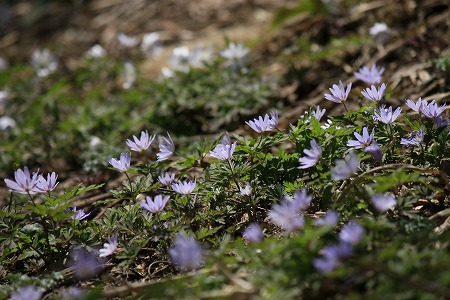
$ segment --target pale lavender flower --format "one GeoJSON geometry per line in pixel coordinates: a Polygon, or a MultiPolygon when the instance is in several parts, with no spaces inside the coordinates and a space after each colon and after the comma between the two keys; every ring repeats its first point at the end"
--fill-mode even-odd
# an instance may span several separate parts
{"type": "Polygon", "coordinates": [[[441,116],[437,116],[439,117],[434,118],[434,122],[438,128],[448,126],[450,124],[450,120],[446,120],[441,116]]]}
{"type": "Polygon", "coordinates": [[[110,243],[104,243],[103,246],[105,248],[100,249],[99,252],[99,257],[103,258],[104,257],[108,256],[114,253],[117,248],[118,244],[118,239],[117,241],[118,235],[116,232],[112,237],[108,239],[108,242],[110,243]]]}
{"type": "Polygon", "coordinates": [[[386,108],[386,105],[383,104],[379,109],[374,111],[374,119],[384,123],[389,124],[394,122],[401,112],[401,108],[399,106],[393,113],[393,109],[392,106],[386,108]]]}
{"type": "Polygon", "coordinates": [[[240,192],[239,194],[242,196],[251,196],[252,192],[252,188],[250,184],[247,183],[244,188],[240,187],[239,186],[240,192]]]}
{"type": "Polygon", "coordinates": [[[174,241],[174,246],[169,249],[169,254],[172,262],[177,266],[188,271],[193,270],[200,268],[203,262],[204,250],[200,244],[195,238],[188,236],[180,231],[176,237],[174,241]]]}
{"type": "Polygon", "coordinates": [[[346,101],[351,89],[352,83],[349,83],[346,88],[342,82],[343,81],[339,81],[339,86],[335,84],[333,84],[332,88],[329,88],[331,94],[324,94],[325,98],[326,99],[333,102],[337,103],[341,103],[345,101],[346,101]]]}
{"type": "Polygon", "coordinates": [[[230,159],[233,154],[234,151],[237,143],[235,142],[231,144],[218,144],[211,152],[210,150],[210,155],[215,158],[222,160],[225,160],[230,159]]]}
{"type": "Polygon", "coordinates": [[[122,88],[126,89],[130,89],[134,84],[136,80],[137,74],[137,72],[135,66],[130,62],[125,62],[124,65],[123,73],[124,77],[124,81],[122,85],[122,88]]]}
{"type": "Polygon", "coordinates": [[[158,175],[158,180],[159,180],[161,184],[167,186],[173,183],[175,179],[175,173],[169,173],[167,172],[163,174],[159,176],[158,175]]]}
{"type": "Polygon", "coordinates": [[[316,118],[316,120],[320,122],[321,118],[322,118],[326,111],[326,109],[321,109],[320,106],[317,106],[315,111],[314,111],[311,113],[314,118],[316,118]]]}
{"type": "Polygon", "coordinates": [[[213,61],[214,57],[213,52],[211,47],[196,47],[192,52],[190,56],[190,66],[194,67],[195,68],[199,68],[203,67],[207,65],[213,61]]]}
{"type": "Polygon", "coordinates": [[[298,211],[305,210],[308,208],[311,202],[312,198],[312,196],[308,194],[306,189],[301,189],[303,190],[297,189],[296,190],[294,193],[294,196],[292,200],[294,205],[294,209],[298,211]]]}
{"type": "Polygon", "coordinates": [[[371,196],[372,203],[376,209],[380,212],[385,212],[387,211],[396,205],[397,205],[397,202],[394,195],[391,193],[386,193],[384,194],[376,194],[371,196]]]}
{"type": "Polygon", "coordinates": [[[382,75],[385,69],[382,67],[379,68],[374,64],[369,68],[365,66],[359,69],[359,71],[354,73],[354,76],[358,79],[370,85],[380,83],[382,79],[382,75]]]}
{"type": "Polygon", "coordinates": [[[435,119],[436,118],[440,117],[440,116],[445,110],[447,106],[447,105],[444,104],[440,106],[433,100],[428,105],[427,102],[423,103],[422,104],[420,109],[423,114],[429,118],[435,119]]]}
{"type": "Polygon", "coordinates": [[[28,285],[28,286],[18,288],[17,291],[13,292],[10,296],[11,300],[39,300],[42,298],[43,290],[32,285],[28,285]]]}
{"type": "Polygon", "coordinates": [[[245,229],[243,234],[243,238],[251,242],[256,242],[254,243],[260,242],[264,239],[264,235],[259,224],[257,223],[252,223],[245,229]]]}
{"type": "Polygon", "coordinates": [[[156,135],[152,136],[148,134],[148,131],[142,131],[139,139],[134,135],[133,134],[134,143],[131,139],[127,139],[126,143],[130,148],[133,151],[139,152],[147,150],[150,146],[154,139],[155,139],[156,135]]]}
{"type": "Polygon", "coordinates": [[[87,292],[86,290],[78,287],[73,286],[66,289],[61,292],[61,296],[63,300],[70,300],[85,299],[87,292]]]}
{"type": "Polygon", "coordinates": [[[91,213],[92,212],[86,213],[85,213],[84,209],[77,210],[77,209],[75,206],[72,211],[77,214],[74,215],[70,217],[73,219],[80,220],[80,221],[88,217],[91,213]]]}
{"type": "Polygon", "coordinates": [[[389,38],[390,37],[389,30],[388,26],[384,23],[375,23],[369,30],[370,35],[372,35],[379,43],[383,43],[387,41],[389,38]]]}
{"type": "Polygon", "coordinates": [[[340,263],[340,259],[350,256],[354,250],[350,244],[343,242],[339,243],[326,246],[322,249],[322,257],[314,260],[313,263],[314,267],[321,273],[329,273],[333,271],[340,263]]]}
{"type": "Polygon", "coordinates": [[[350,178],[352,175],[356,173],[359,167],[360,162],[358,158],[355,153],[352,150],[346,157],[345,159],[341,160],[335,160],[335,166],[331,168],[331,176],[333,180],[337,181],[350,178]]]}
{"type": "Polygon", "coordinates": [[[17,126],[17,124],[15,120],[8,116],[3,116],[1,117],[0,118],[0,129],[1,131],[5,130],[9,128],[13,128],[17,126]]]}
{"type": "Polygon", "coordinates": [[[101,45],[97,44],[96,44],[90,48],[86,53],[86,57],[93,58],[100,58],[106,56],[106,51],[101,45]]]}
{"type": "Polygon", "coordinates": [[[129,48],[135,47],[135,46],[139,44],[139,38],[135,36],[133,36],[127,35],[121,32],[117,34],[117,39],[119,43],[122,47],[129,48]]]}
{"type": "Polygon", "coordinates": [[[316,270],[322,274],[326,274],[331,272],[335,270],[338,266],[340,262],[337,258],[331,257],[327,257],[323,257],[317,258],[313,260],[313,264],[316,270]]]}
{"type": "Polygon", "coordinates": [[[153,200],[151,196],[146,196],[146,201],[144,202],[145,201],[140,202],[140,206],[150,212],[155,213],[162,211],[166,204],[170,198],[169,196],[156,195],[153,200]]]}
{"type": "Polygon", "coordinates": [[[58,175],[54,172],[47,174],[47,179],[45,179],[45,177],[41,175],[39,175],[35,188],[38,192],[43,193],[49,193],[49,192],[54,190],[58,184],[60,182],[56,182],[58,175]]]}
{"type": "Polygon", "coordinates": [[[193,193],[192,192],[196,186],[196,181],[187,181],[181,182],[181,181],[176,183],[172,183],[172,188],[176,193],[185,195],[193,193]]]}
{"type": "Polygon", "coordinates": [[[130,167],[131,159],[131,155],[128,153],[121,153],[120,158],[120,160],[118,160],[114,158],[110,158],[109,162],[111,165],[113,167],[119,171],[122,172],[126,172],[130,167]]]}
{"type": "Polygon", "coordinates": [[[141,44],[141,51],[145,54],[150,57],[154,56],[158,56],[162,51],[163,49],[160,37],[160,34],[157,32],[150,32],[152,33],[147,33],[143,36],[141,44]]]}
{"type": "Polygon", "coordinates": [[[271,209],[268,214],[272,221],[285,230],[291,232],[303,227],[304,223],[304,218],[300,211],[296,202],[291,199],[285,197],[280,204],[273,204],[271,209]]]}
{"type": "Polygon", "coordinates": [[[382,152],[378,144],[374,139],[371,144],[368,146],[364,148],[364,152],[369,153],[375,159],[380,161],[382,158],[382,152]]]}
{"type": "Polygon", "coordinates": [[[347,146],[352,147],[355,149],[363,149],[370,145],[373,142],[374,138],[374,130],[373,128],[371,134],[368,133],[368,129],[369,128],[365,127],[363,128],[362,137],[359,133],[355,132],[354,131],[354,136],[358,139],[356,140],[349,140],[347,144],[347,146]]]}
{"type": "Polygon", "coordinates": [[[332,210],[329,210],[324,217],[320,218],[315,220],[314,223],[317,226],[336,226],[338,222],[338,214],[336,211],[332,210]]]}
{"type": "Polygon", "coordinates": [[[370,88],[367,88],[361,92],[366,98],[372,101],[376,102],[380,101],[383,97],[384,96],[387,85],[383,83],[382,84],[381,86],[377,88],[373,85],[372,84],[370,88]]]}
{"type": "Polygon", "coordinates": [[[169,133],[167,133],[168,137],[169,138],[163,137],[160,138],[159,148],[159,152],[157,154],[157,161],[159,162],[167,159],[172,156],[175,149],[174,143],[173,142],[169,133]]]}
{"type": "Polygon", "coordinates": [[[421,99],[421,96],[417,101],[417,102],[412,101],[414,100],[408,99],[406,100],[406,104],[413,110],[417,112],[420,112],[421,110],[422,104],[427,104],[427,101],[421,99]]]}
{"type": "MultiPolygon", "coordinates": [[[[191,53],[190,52],[189,48],[185,46],[181,46],[173,49],[171,57],[169,59],[169,64],[171,68],[172,69],[176,71],[184,72],[188,72],[190,68],[191,53]]],[[[172,72],[172,76],[173,75],[173,71],[172,72]]],[[[171,71],[170,69],[167,70],[171,71]]]]}
{"type": "Polygon", "coordinates": [[[38,77],[45,77],[56,71],[57,67],[58,67],[58,63],[52,53],[47,49],[43,49],[43,50],[38,49],[32,52],[31,63],[36,70],[38,77]]]}
{"type": "Polygon", "coordinates": [[[38,176],[39,176],[38,172],[35,172],[31,175],[26,165],[23,170],[17,169],[14,174],[15,178],[15,182],[9,179],[4,179],[4,181],[10,190],[22,194],[35,194],[39,192],[39,191],[35,189],[38,181],[38,176]]]}
{"type": "Polygon", "coordinates": [[[226,59],[224,66],[227,67],[239,68],[240,67],[244,64],[248,53],[249,53],[249,49],[245,47],[241,44],[239,43],[235,43],[231,42],[226,49],[222,50],[220,53],[221,56],[226,59]]]}
{"type": "Polygon", "coordinates": [[[339,234],[339,239],[343,242],[348,243],[352,245],[356,245],[362,238],[364,233],[364,229],[358,222],[354,221],[351,221],[344,225],[340,233],[339,234]]]}
{"type": "Polygon", "coordinates": [[[278,117],[277,113],[272,112],[270,118],[268,114],[265,114],[264,118],[263,119],[260,115],[258,119],[255,118],[254,120],[246,121],[245,123],[258,133],[265,131],[270,131],[274,129],[278,124],[278,117]]]}
{"type": "Polygon", "coordinates": [[[320,159],[322,155],[322,149],[313,138],[310,142],[310,144],[312,148],[310,149],[304,149],[303,152],[307,155],[304,157],[299,158],[299,163],[300,161],[301,166],[297,167],[300,169],[304,169],[309,168],[317,164],[320,159]]]}
{"type": "Polygon", "coordinates": [[[76,261],[73,267],[75,276],[79,279],[84,280],[91,278],[97,274],[101,269],[101,264],[95,255],[86,252],[80,249],[71,252],[72,259],[76,261]]]}
{"type": "Polygon", "coordinates": [[[410,145],[415,146],[419,145],[422,141],[424,136],[424,133],[423,128],[419,128],[421,129],[417,132],[413,132],[409,134],[409,138],[402,138],[400,144],[409,146],[410,145]]]}

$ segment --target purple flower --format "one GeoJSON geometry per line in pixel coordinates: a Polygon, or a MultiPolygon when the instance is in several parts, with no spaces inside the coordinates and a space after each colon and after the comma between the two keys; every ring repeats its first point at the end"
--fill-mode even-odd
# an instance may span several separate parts
{"type": "Polygon", "coordinates": [[[340,233],[339,234],[339,239],[343,242],[348,243],[352,245],[356,245],[362,238],[364,233],[364,229],[360,224],[355,221],[351,221],[344,225],[340,233]]]}
{"type": "Polygon", "coordinates": [[[159,176],[158,175],[158,180],[159,180],[161,184],[167,186],[173,183],[175,179],[175,173],[165,173],[159,176]]]}
{"type": "Polygon", "coordinates": [[[316,270],[322,274],[326,274],[331,272],[336,269],[340,262],[337,258],[331,257],[320,257],[322,258],[317,258],[313,260],[313,264],[316,270]]]}
{"type": "Polygon", "coordinates": [[[118,160],[114,158],[110,158],[109,163],[116,169],[121,172],[125,172],[130,168],[131,158],[130,154],[128,153],[121,153],[120,158],[120,160],[118,160]]]}
{"type": "Polygon", "coordinates": [[[268,213],[268,215],[274,223],[281,227],[286,231],[291,232],[303,227],[304,223],[304,218],[299,211],[298,204],[294,201],[288,198],[284,198],[280,204],[273,204],[271,209],[268,213]]]}
{"type": "Polygon", "coordinates": [[[419,145],[422,141],[424,136],[424,133],[423,128],[419,128],[421,129],[417,132],[413,132],[409,134],[409,138],[402,138],[400,144],[409,146],[410,145],[415,146],[419,145]]]}
{"type": "Polygon", "coordinates": [[[218,144],[211,152],[210,150],[210,155],[215,158],[222,160],[226,160],[230,158],[232,156],[236,146],[236,142],[235,142],[231,144],[218,144]]]}
{"type": "Polygon", "coordinates": [[[130,148],[133,151],[139,152],[147,150],[150,146],[154,139],[155,139],[156,135],[150,136],[147,131],[143,131],[142,130],[141,135],[139,140],[134,134],[133,136],[134,142],[129,139],[127,139],[126,143],[130,148]]]}
{"type": "Polygon", "coordinates": [[[245,229],[243,234],[243,238],[251,242],[255,242],[255,243],[263,241],[264,235],[259,224],[255,223],[252,223],[245,229]]]}
{"type": "Polygon", "coordinates": [[[192,193],[196,186],[196,181],[186,181],[182,182],[172,183],[172,188],[176,193],[186,195],[192,193]]]}
{"type": "Polygon", "coordinates": [[[240,190],[239,194],[242,196],[251,196],[252,194],[252,189],[251,185],[247,183],[244,188],[240,186],[239,188],[240,190]]]}
{"type": "Polygon", "coordinates": [[[320,122],[321,119],[326,111],[326,109],[321,109],[320,106],[317,106],[315,111],[312,112],[312,115],[315,119],[316,117],[316,120],[320,122]]]}
{"type": "Polygon", "coordinates": [[[21,169],[17,169],[14,174],[15,178],[15,182],[9,179],[4,179],[4,181],[10,190],[22,194],[35,194],[39,192],[39,191],[35,189],[38,181],[38,172],[34,172],[31,176],[27,167],[25,166],[22,171],[21,169]]]}
{"type": "Polygon", "coordinates": [[[332,210],[330,211],[328,211],[324,217],[320,218],[315,220],[314,223],[317,226],[336,226],[338,222],[338,214],[336,211],[332,210]]]}
{"type": "Polygon", "coordinates": [[[86,214],[84,210],[85,209],[77,210],[77,209],[75,206],[72,211],[77,214],[74,215],[70,217],[73,219],[80,220],[82,220],[88,217],[91,213],[92,212],[90,212],[86,214]]]}
{"type": "Polygon", "coordinates": [[[18,288],[17,290],[10,295],[11,300],[39,300],[42,298],[43,290],[32,285],[28,285],[28,286],[18,288]]]}
{"type": "Polygon", "coordinates": [[[80,249],[75,251],[71,253],[72,258],[76,261],[73,267],[75,276],[79,279],[83,280],[91,278],[99,272],[101,268],[101,264],[99,260],[95,256],[80,249]]]}
{"type": "Polygon", "coordinates": [[[167,159],[172,156],[175,149],[175,147],[169,133],[167,133],[168,137],[169,138],[163,137],[161,137],[159,145],[159,151],[157,154],[157,161],[159,162],[167,159]]]}
{"type": "Polygon", "coordinates": [[[380,43],[384,43],[389,37],[389,30],[388,26],[384,23],[380,23],[376,22],[369,30],[369,33],[380,43]]]}
{"type": "Polygon", "coordinates": [[[110,243],[104,243],[103,246],[105,248],[100,249],[99,252],[99,257],[103,258],[104,257],[108,256],[114,253],[117,248],[118,244],[118,239],[117,241],[118,235],[116,232],[112,237],[108,239],[108,242],[110,243]]]}
{"type": "Polygon", "coordinates": [[[258,119],[255,118],[254,120],[246,121],[245,123],[258,133],[265,131],[270,131],[274,129],[278,124],[278,114],[275,112],[271,112],[271,116],[269,117],[270,116],[266,113],[263,119],[260,115],[258,119]]]}
{"type": "Polygon", "coordinates": [[[335,166],[331,168],[331,176],[333,180],[337,181],[350,178],[351,176],[357,172],[360,163],[358,158],[354,152],[353,151],[348,154],[345,159],[341,160],[335,160],[335,166]]]}
{"type": "Polygon", "coordinates": [[[401,107],[397,108],[393,113],[392,108],[392,106],[388,107],[388,108],[383,104],[379,109],[378,111],[374,110],[374,119],[384,123],[389,124],[394,122],[401,112],[401,107]]]}
{"type": "Polygon", "coordinates": [[[61,294],[62,299],[67,300],[85,299],[86,294],[86,290],[78,287],[72,286],[62,291],[61,294]]]}
{"type": "Polygon", "coordinates": [[[410,99],[407,99],[406,102],[407,106],[408,106],[413,110],[417,112],[419,112],[421,111],[421,107],[423,103],[427,104],[427,101],[423,100],[420,98],[419,98],[416,103],[410,99]]]}
{"type": "Polygon", "coordinates": [[[434,119],[440,116],[445,110],[447,106],[445,104],[441,106],[437,106],[439,105],[433,100],[428,105],[426,101],[421,105],[420,109],[423,114],[428,117],[434,119]]]}
{"type": "Polygon", "coordinates": [[[354,73],[354,76],[358,79],[370,85],[380,83],[382,79],[382,75],[384,71],[383,67],[378,68],[375,63],[373,64],[370,69],[365,66],[359,69],[359,71],[354,73]]]}
{"type": "Polygon", "coordinates": [[[341,103],[345,101],[346,101],[351,89],[352,83],[349,83],[345,89],[343,82],[342,84],[342,81],[339,81],[339,86],[335,84],[330,88],[329,89],[331,93],[332,94],[324,94],[325,98],[326,99],[333,102],[337,103],[341,103]]]}
{"type": "Polygon", "coordinates": [[[379,88],[377,88],[373,85],[369,88],[367,88],[361,92],[366,98],[372,101],[376,102],[380,101],[383,97],[387,86],[383,83],[379,88]]]}
{"type": "Polygon", "coordinates": [[[368,146],[364,149],[364,152],[369,153],[375,159],[379,161],[381,161],[382,157],[382,152],[379,146],[375,140],[373,140],[373,142],[368,146]]]}
{"type": "Polygon", "coordinates": [[[351,255],[353,251],[352,247],[349,243],[341,242],[340,243],[326,246],[322,250],[322,258],[315,259],[313,262],[315,268],[321,273],[329,273],[333,271],[339,264],[341,259],[347,257],[351,255]]]}
{"type": "Polygon", "coordinates": [[[179,232],[174,241],[174,246],[169,249],[169,254],[171,259],[174,264],[183,269],[190,270],[194,270],[200,268],[203,262],[203,257],[204,251],[201,245],[195,238],[186,236],[183,232],[179,232]]]}
{"type": "Polygon", "coordinates": [[[442,116],[437,116],[439,117],[434,118],[434,122],[438,128],[448,126],[450,124],[450,120],[444,120],[442,116]]]}
{"type": "Polygon", "coordinates": [[[352,147],[355,149],[363,149],[370,145],[373,142],[374,138],[374,129],[372,129],[372,131],[370,135],[369,135],[367,127],[364,127],[362,136],[356,132],[354,132],[354,136],[358,139],[356,140],[352,140],[348,141],[347,146],[352,147]]]}
{"type": "Polygon", "coordinates": [[[322,155],[322,149],[317,143],[313,138],[310,142],[310,144],[312,148],[310,149],[304,149],[303,152],[307,155],[304,157],[299,158],[299,161],[301,165],[301,166],[297,168],[302,169],[304,169],[309,168],[317,164],[317,163],[320,159],[322,155]]]}
{"type": "Polygon", "coordinates": [[[307,190],[305,189],[299,190],[301,189],[297,189],[294,193],[294,197],[292,198],[286,196],[283,198],[287,201],[291,201],[292,203],[292,207],[294,210],[298,212],[302,210],[306,210],[309,206],[311,202],[312,198],[312,196],[308,195],[307,190]]]}
{"type": "Polygon", "coordinates": [[[58,175],[54,172],[50,173],[52,174],[47,174],[47,179],[43,178],[45,177],[41,175],[39,175],[37,183],[35,188],[38,192],[43,193],[49,193],[49,192],[54,190],[58,184],[58,182],[56,182],[58,175]]]}
{"type": "Polygon", "coordinates": [[[139,203],[141,207],[153,213],[155,213],[161,211],[165,206],[167,202],[170,198],[169,196],[156,195],[153,200],[150,196],[146,196],[146,202],[143,201],[139,203]]]}
{"type": "Polygon", "coordinates": [[[383,194],[376,194],[371,196],[372,203],[376,209],[380,212],[385,212],[393,207],[398,204],[397,203],[395,197],[392,193],[387,193],[383,194]]]}

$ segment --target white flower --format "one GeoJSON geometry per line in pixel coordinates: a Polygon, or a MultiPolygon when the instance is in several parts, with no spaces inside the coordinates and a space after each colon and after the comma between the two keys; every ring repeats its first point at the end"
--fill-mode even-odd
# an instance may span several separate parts
{"type": "Polygon", "coordinates": [[[126,48],[131,48],[136,46],[139,42],[139,38],[134,36],[130,36],[121,32],[117,34],[117,39],[120,45],[126,48]]]}
{"type": "Polygon", "coordinates": [[[158,56],[162,51],[162,47],[160,38],[160,34],[157,32],[153,32],[151,33],[147,33],[143,35],[141,46],[141,51],[148,56],[158,56]]]}
{"type": "Polygon", "coordinates": [[[8,128],[13,128],[17,125],[15,120],[7,116],[3,116],[1,117],[0,118],[0,130],[6,130],[8,128]]]}
{"type": "Polygon", "coordinates": [[[33,50],[31,61],[31,63],[36,70],[38,76],[41,77],[45,77],[56,71],[57,67],[58,67],[58,63],[52,53],[47,49],[43,49],[43,50],[38,49],[34,51],[33,50]]]}
{"type": "Polygon", "coordinates": [[[125,81],[122,85],[122,86],[124,89],[128,89],[132,87],[134,84],[135,83],[137,74],[135,66],[130,62],[125,62],[124,65],[124,75],[125,81]]]}
{"type": "Polygon", "coordinates": [[[101,46],[102,45],[96,44],[90,48],[86,53],[86,57],[93,58],[100,58],[106,56],[106,50],[101,46]]]}

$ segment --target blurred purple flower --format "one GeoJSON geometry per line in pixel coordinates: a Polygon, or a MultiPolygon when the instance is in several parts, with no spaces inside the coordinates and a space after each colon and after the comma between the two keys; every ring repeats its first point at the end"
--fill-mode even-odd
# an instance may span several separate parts
{"type": "Polygon", "coordinates": [[[173,183],[175,179],[175,173],[165,173],[159,176],[158,175],[158,180],[159,180],[161,184],[167,186],[173,183]]]}
{"type": "Polygon", "coordinates": [[[320,159],[322,155],[322,149],[313,138],[310,142],[310,144],[312,148],[310,149],[304,149],[303,152],[307,155],[304,157],[299,158],[299,161],[301,165],[297,168],[302,169],[304,169],[312,167],[317,164],[317,163],[320,159]]]}
{"type": "Polygon", "coordinates": [[[54,190],[58,184],[58,182],[56,182],[58,175],[54,172],[47,174],[47,179],[45,179],[45,177],[41,175],[39,175],[35,188],[38,192],[43,193],[49,193],[49,192],[54,190]]]}
{"type": "Polygon", "coordinates": [[[331,176],[333,180],[337,181],[350,178],[352,175],[356,173],[359,167],[360,162],[358,158],[355,153],[352,151],[344,158],[346,159],[339,160],[335,160],[335,166],[331,168],[331,176]]]}
{"type": "Polygon", "coordinates": [[[121,153],[120,157],[120,161],[115,158],[110,158],[109,162],[113,168],[114,167],[117,170],[121,172],[126,172],[130,167],[131,159],[131,155],[128,153],[121,153]]]}
{"type": "Polygon", "coordinates": [[[374,139],[373,142],[368,146],[364,149],[364,152],[369,153],[375,159],[379,161],[381,161],[382,157],[382,152],[378,144],[374,139]]]}
{"type": "Polygon", "coordinates": [[[103,258],[104,257],[108,256],[114,253],[117,248],[118,244],[118,239],[117,241],[118,235],[116,232],[112,237],[108,239],[108,242],[110,243],[104,243],[103,246],[105,248],[100,249],[99,252],[99,257],[103,258]]]}
{"type": "Polygon", "coordinates": [[[195,238],[187,236],[183,233],[179,232],[174,241],[174,246],[169,249],[169,254],[172,261],[175,265],[181,268],[189,271],[197,269],[201,267],[203,260],[204,251],[201,245],[195,238]]]}
{"type": "Polygon", "coordinates": [[[409,133],[409,138],[402,138],[400,144],[409,146],[410,145],[415,146],[419,145],[422,141],[424,136],[424,133],[423,128],[419,128],[421,129],[417,132],[415,132],[409,133]]]}
{"type": "Polygon", "coordinates": [[[309,206],[311,202],[312,198],[312,196],[308,194],[306,189],[297,189],[294,193],[294,197],[292,198],[288,197],[284,197],[284,199],[291,201],[292,201],[293,206],[292,206],[294,210],[298,212],[299,211],[306,210],[309,206]]]}
{"type": "Polygon", "coordinates": [[[370,88],[367,88],[361,92],[366,98],[372,101],[376,102],[380,101],[383,97],[385,93],[386,87],[387,87],[386,84],[382,83],[382,85],[378,88],[377,88],[373,85],[372,84],[370,88]]]}
{"type": "Polygon", "coordinates": [[[266,113],[263,119],[260,115],[259,117],[249,121],[244,122],[258,133],[265,131],[270,131],[274,129],[278,124],[278,114],[275,112],[271,112],[271,116],[269,117],[270,116],[266,113]]]}
{"type": "Polygon", "coordinates": [[[264,235],[259,224],[257,223],[252,223],[245,229],[243,234],[243,238],[251,242],[255,242],[255,243],[263,241],[264,235]]]}
{"type": "Polygon", "coordinates": [[[354,221],[351,221],[344,225],[340,233],[339,234],[339,239],[343,242],[348,243],[352,245],[356,245],[362,238],[364,233],[364,229],[358,222],[354,221]]]}
{"type": "Polygon", "coordinates": [[[73,219],[80,220],[82,220],[88,217],[91,213],[92,212],[90,212],[86,214],[84,210],[85,209],[77,210],[77,209],[75,206],[72,211],[77,214],[74,215],[70,217],[73,219]]]}
{"type": "Polygon", "coordinates": [[[185,195],[193,193],[192,192],[196,186],[196,181],[187,181],[181,182],[181,181],[176,183],[172,183],[172,188],[176,193],[185,195]]]}
{"type": "Polygon", "coordinates": [[[155,213],[161,211],[163,209],[170,198],[169,196],[156,195],[153,200],[151,196],[146,196],[146,201],[144,201],[140,202],[140,206],[150,212],[155,213]]]}
{"type": "Polygon", "coordinates": [[[376,209],[380,212],[385,212],[390,209],[396,205],[397,205],[397,202],[394,195],[391,193],[386,193],[384,194],[376,194],[371,196],[372,203],[376,209]]]}
{"type": "Polygon", "coordinates": [[[4,179],[4,181],[10,190],[22,194],[35,194],[39,192],[39,191],[35,189],[38,181],[38,176],[39,176],[38,172],[34,172],[31,176],[27,167],[24,165],[23,172],[21,169],[17,169],[14,174],[15,178],[15,182],[9,179],[4,179]]]}
{"type": "Polygon", "coordinates": [[[73,260],[75,260],[75,263],[73,267],[74,273],[77,278],[81,280],[85,280],[93,277],[98,274],[101,269],[101,264],[99,260],[91,253],[87,253],[80,249],[73,251],[71,255],[73,260]]]}
{"type": "Polygon", "coordinates": [[[401,108],[399,106],[393,113],[392,109],[393,110],[392,106],[386,108],[386,105],[383,104],[379,109],[374,111],[374,119],[384,123],[389,124],[394,122],[401,112],[401,108]]]}
{"type": "Polygon", "coordinates": [[[437,116],[439,117],[434,118],[434,122],[438,128],[448,126],[450,124],[450,120],[446,120],[441,116],[437,116]]]}
{"type": "Polygon", "coordinates": [[[339,243],[326,246],[322,249],[322,258],[315,259],[313,262],[314,267],[321,273],[329,273],[333,271],[339,264],[341,259],[350,256],[354,250],[350,244],[343,242],[339,243]]]}
{"type": "Polygon", "coordinates": [[[378,68],[376,64],[373,64],[369,70],[369,68],[365,66],[359,69],[359,71],[354,73],[354,76],[358,79],[370,85],[380,83],[382,79],[382,75],[385,69],[382,67],[378,68]]]}
{"type": "Polygon", "coordinates": [[[345,101],[346,101],[351,89],[352,83],[349,83],[346,88],[342,82],[343,81],[339,81],[339,86],[335,84],[333,84],[332,88],[329,88],[331,94],[324,94],[325,98],[326,99],[333,102],[337,103],[341,103],[345,101]]]}
{"type": "Polygon", "coordinates": [[[73,286],[70,287],[65,289],[61,292],[61,298],[64,300],[70,300],[85,299],[86,293],[87,293],[86,290],[79,287],[73,286]]]}
{"type": "Polygon", "coordinates": [[[43,290],[32,285],[28,285],[28,286],[18,288],[15,292],[11,293],[10,298],[12,300],[39,300],[42,298],[43,290]]]}
{"type": "Polygon", "coordinates": [[[367,126],[363,128],[362,136],[356,132],[354,132],[354,136],[358,139],[356,140],[352,140],[348,141],[347,146],[352,147],[355,149],[363,149],[370,145],[373,142],[374,138],[374,129],[372,129],[372,131],[370,135],[369,135],[367,126]]]}
{"type": "Polygon", "coordinates": [[[303,227],[304,223],[304,218],[301,214],[297,203],[291,199],[287,198],[283,198],[280,204],[273,204],[268,214],[272,221],[285,230],[291,232],[303,227]]]}
{"type": "Polygon", "coordinates": [[[314,221],[314,225],[319,226],[336,226],[338,222],[338,214],[336,211],[332,210],[329,210],[324,217],[317,219],[314,221]]]}
{"type": "Polygon", "coordinates": [[[147,150],[150,146],[154,139],[155,139],[156,135],[152,136],[148,134],[148,131],[142,131],[139,140],[134,134],[133,136],[134,142],[129,139],[127,139],[126,143],[130,148],[132,151],[141,152],[147,150]]]}
{"type": "Polygon", "coordinates": [[[172,156],[175,149],[174,143],[173,142],[169,133],[167,133],[168,137],[169,138],[163,137],[161,137],[159,145],[159,151],[157,154],[157,161],[159,162],[167,159],[172,156]]]}

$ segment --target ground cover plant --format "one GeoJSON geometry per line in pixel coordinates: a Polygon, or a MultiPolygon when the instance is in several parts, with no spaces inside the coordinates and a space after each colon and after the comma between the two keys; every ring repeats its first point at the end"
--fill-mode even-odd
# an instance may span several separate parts
{"type": "MultiPolygon", "coordinates": [[[[450,121],[448,117],[448,45],[431,45],[440,49],[417,67],[422,73],[408,73],[409,78],[433,71],[435,78],[426,82],[427,89],[417,93],[419,83],[405,82],[389,58],[405,41],[384,23],[370,24],[365,34],[347,29],[352,19],[341,28],[349,34],[314,40],[314,30],[325,31],[322,23],[307,35],[297,37],[265,63],[283,66],[284,74],[271,75],[258,64],[265,50],[255,53],[238,41],[225,40],[221,47],[174,47],[167,65],[156,78],[145,78],[138,67],[143,57],[135,53],[139,47],[152,57],[163,47],[157,34],[141,39],[120,33],[116,36],[121,50],[115,56],[98,44],[88,50],[73,70],[65,69],[49,49],[34,50],[30,62],[17,62],[0,70],[1,104],[1,146],[2,204],[0,212],[0,298],[18,299],[70,299],[130,298],[145,299],[381,299],[450,299],[450,274],[449,229],[450,121]],[[292,89],[311,94],[293,108],[292,89]],[[321,66],[328,78],[313,73],[321,66]],[[365,61],[368,52],[379,59],[365,61]],[[323,83],[311,89],[316,77],[323,83]]],[[[300,1],[296,6],[279,10],[272,25],[287,31],[297,17],[302,25],[329,18],[327,22],[345,23],[344,9],[359,11],[359,16],[374,16],[372,2],[334,6],[324,1],[300,1]]],[[[426,1],[408,17],[419,16],[436,31],[447,12],[438,14],[443,3],[426,1]]]]}

